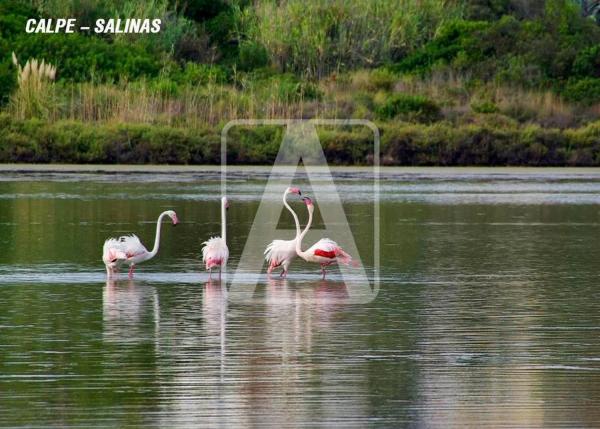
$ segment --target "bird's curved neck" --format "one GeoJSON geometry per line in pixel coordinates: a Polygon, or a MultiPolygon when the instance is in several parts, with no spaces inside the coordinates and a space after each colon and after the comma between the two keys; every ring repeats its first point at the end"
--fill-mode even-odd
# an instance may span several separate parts
{"type": "Polygon", "coordinates": [[[158,218],[156,228],[156,233],[154,245],[152,250],[149,254],[149,258],[150,258],[154,257],[157,253],[159,249],[160,240],[161,232],[161,227],[162,221],[164,216],[166,216],[166,212],[162,212],[158,218]]]}
{"type": "Polygon", "coordinates": [[[221,237],[226,244],[226,205],[224,201],[222,201],[221,208],[221,216],[222,228],[221,237]]]}
{"type": "Polygon", "coordinates": [[[308,210],[308,205],[307,207],[309,215],[307,224],[305,228],[299,236],[297,237],[296,242],[296,253],[305,260],[306,254],[302,250],[302,240],[309,230],[312,224],[313,218],[313,210],[309,209],[308,210]]]}
{"type": "Polygon", "coordinates": [[[298,217],[294,210],[290,207],[287,201],[287,197],[288,193],[286,191],[283,196],[283,204],[292,215],[294,219],[295,223],[296,231],[296,238],[298,238],[299,237],[301,233],[299,221],[298,217]]]}

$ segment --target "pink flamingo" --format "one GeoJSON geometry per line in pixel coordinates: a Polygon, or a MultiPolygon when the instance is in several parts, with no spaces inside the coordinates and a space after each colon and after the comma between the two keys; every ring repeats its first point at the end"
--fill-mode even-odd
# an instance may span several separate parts
{"type": "Polygon", "coordinates": [[[229,251],[226,242],[226,210],[230,207],[226,197],[222,197],[221,202],[221,214],[222,230],[221,237],[213,237],[203,243],[204,247],[202,249],[203,263],[205,263],[206,268],[209,272],[209,279],[212,275],[212,269],[219,266],[219,279],[221,276],[222,267],[226,266],[229,255],[229,251]]]}
{"type": "Polygon", "coordinates": [[[281,266],[282,270],[280,277],[286,277],[291,263],[297,256],[296,249],[296,242],[297,238],[300,234],[300,227],[298,217],[294,211],[287,202],[287,195],[291,193],[301,196],[301,192],[299,188],[292,187],[288,187],[283,194],[283,204],[292,215],[294,219],[296,227],[296,238],[289,240],[274,240],[268,245],[264,253],[265,254],[265,258],[269,265],[267,272],[270,275],[274,269],[281,266]]]}
{"type": "Polygon", "coordinates": [[[173,225],[177,225],[179,221],[175,212],[171,210],[167,210],[160,214],[157,221],[155,241],[152,251],[148,251],[140,241],[140,239],[134,234],[118,237],[120,238],[110,238],[105,241],[103,248],[103,255],[102,259],[105,264],[108,276],[118,272],[120,265],[125,264],[129,264],[129,278],[133,278],[134,271],[136,264],[152,259],[157,253],[159,249],[161,230],[161,224],[164,217],[167,216],[171,218],[173,225]]]}
{"type": "MultiPolygon", "coordinates": [[[[320,240],[304,252],[301,249],[302,241],[311,226],[313,219],[314,206],[310,198],[304,197],[303,199],[307,207],[309,215],[308,222],[303,232],[297,235],[297,239],[295,244],[296,254],[306,261],[320,264],[324,280],[326,273],[325,267],[339,262],[345,265],[351,265],[356,266],[357,264],[350,255],[345,252],[336,242],[328,238],[324,238],[320,240]]],[[[299,224],[297,231],[299,231],[299,224]]]]}

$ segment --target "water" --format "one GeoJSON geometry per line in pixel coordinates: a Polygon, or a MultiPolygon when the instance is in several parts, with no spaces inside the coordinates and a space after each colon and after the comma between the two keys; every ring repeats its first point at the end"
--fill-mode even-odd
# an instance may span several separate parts
{"type": "MultiPolygon", "coordinates": [[[[55,427],[224,427],[245,426],[441,427],[490,426],[499,427],[600,426],[600,265],[600,174],[597,170],[407,169],[382,170],[381,187],[381,252],[380,289],[376,299],[366,305],[348,305],[348,288],[335,268],[323,282],[316,267],[296,261],[288,281],[261,279],[250,306],[227,301],[228,292],[218,281],[208,282],[199,260],[200,242],[219,231],[219,175],[213,170],[189,169],[179,173],[166,169],[153,172],[69,173],[53,167],[57,172],[3,171],[0,180],[0,426],[55,427]],[[138,267],[135,280],[106,281],[100,254],[105,237],[134,231],[151,247],[157,214],[168,208],[176,210],[182,222],[176,229],[166,224],[158,257],[138,267]]],[[[335,170],[336,182],[367,273],[373,278],[373,199],[367,170],[335,170]]],[[[234,170],[228,193],[231,202],[229,230],[233,269],[243,248],[267,177],[263,169],[234,170]]],[[[281,216],[280,228],[292,227],[287,216],[281,216]]],[[[311,187],[300,178],[296,181],[310,194],[311,187]]]]}

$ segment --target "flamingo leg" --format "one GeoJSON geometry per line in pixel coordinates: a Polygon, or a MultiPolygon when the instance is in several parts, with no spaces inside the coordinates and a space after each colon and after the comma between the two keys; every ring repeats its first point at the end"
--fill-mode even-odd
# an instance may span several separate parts
{"type": "Polygon", "coordinates": [[[321,266],[322,276],[323,274],[322,279],[325,280],[326,274],[325,266],[323,265],[321,266]]]}
{"type": "Polygon", "coordinates": [[[220,265],[219,268],[219,280],[221,280],[221,270],[222,270],[220,265]]]}
{"type": "Polygon", "coordinates": [[[212,268],[210,268],[209,271],[209,280],[212,279],[212,268]]]}
{"type": "Polygon", "coordinates": [[[131,280],[133,278],[135,266],[133,263],[130,267],[128,276],[131,280]]]}

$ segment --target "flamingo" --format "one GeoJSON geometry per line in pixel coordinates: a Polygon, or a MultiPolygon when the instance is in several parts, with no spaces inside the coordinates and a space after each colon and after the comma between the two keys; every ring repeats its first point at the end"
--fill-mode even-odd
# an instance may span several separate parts
{"type": "Polygon", "coordinates": [[[105,241],[103,248],[103,261],[106,267],[108,277],[117,272],[121,264],[129,264],[129,278],[133,278],[134,271],[136,264],[152,259],[158,253],[161,231],[161,224],[164,217],[167,216],[171,218],[173,225],[177,225],[179,221],[175,212],[170,210],[161,213],[158,218],[157,223],[155,241],[152,251],[148,251],[140,241],[140,239],[134,234],[122,236],[118,238],[110,238],[105,241]]]}
{"type": "Polygon", "coordinates": [[[265,258],[269,265],[267,272],[270,275],[274,269],[281,266],[282,270],[280,277],[286,278],[291,263],[297,256],[295,247],[297,238],[300,234],[300,227],[298,217],[294,211],[287,202],[287,195],[291,193],[301,196],[301,192],[299,188],[292,187],[288,187],[283,194],[283,204],[292,215],[296,225],[296,238],[289,240],[274,240],[268,245],[264,253],[265,254],[265,258]]]}
{"type": "Polygon", "coordinates": [[[202,253],[203,261],[205,264],[206,268],[209,272],[209,280],[212,275],[212,269],[219,266],[219,279],[221,276],[222,267],[226,266],[229,255],[229,251],[226,242],[226,210],[230,207],[226,197],[222,197],[221,202],[221,214],[222,232],[221,237],[213,237],[203,243],[202,253]]]}
{"type": "MultiPolygon", "coordinates": [[[[351,256],[347,253],[334,241],[328,238],[324,238],[320,240],[304,252],[301,249],[302,241],[311,226],[313,218],[314,206],[310,198],[304,196],[303,200],[306,204],[309,215],[308,222],[303,232],[297,236],[295,246],[296,254],[306,261],[320,264],[323,277],[325,280],[326,272],[325,267],[339,262],[345,265],[350,265],[357,266],[356,261],[353,261],[351,256]]],[[[299,224],[296,232],[299,232],[299,224]]]]}

